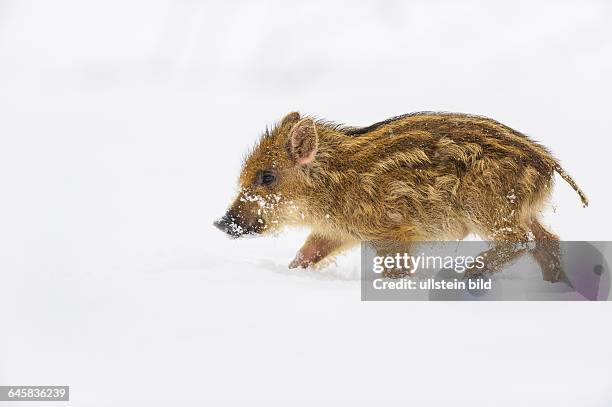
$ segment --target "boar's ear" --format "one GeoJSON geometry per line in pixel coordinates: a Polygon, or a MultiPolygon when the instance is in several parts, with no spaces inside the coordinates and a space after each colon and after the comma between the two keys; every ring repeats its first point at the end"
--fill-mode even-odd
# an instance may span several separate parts
{"type": "Polygon", "coordinates": [[[290,153],[298,165],[305,165],[313,161],[317,151],[318,142],[318,138],[314,122],[309,118],[304,118],[294,125],[289,134],[289,147],[290,153]]]}
{"type": "Polygon", "coordinates": [[[280,127],[287,128],[289,129],[296,123],[300,120],[300,114],[297,112],[291,112],[286,115],[283,118],[280,123],[280,127]]]}

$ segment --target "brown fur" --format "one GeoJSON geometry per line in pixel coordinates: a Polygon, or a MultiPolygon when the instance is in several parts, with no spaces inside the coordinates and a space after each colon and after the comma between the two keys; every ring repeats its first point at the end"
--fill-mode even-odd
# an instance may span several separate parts
{"type": "Polygon", "coordinates": [[[546,148],[518,132],[489,118],[464,114],[423,112],[400,116],[363,128],[346,127],[323,121],[303,118],[296,112],[287,115],[272,131],[265,134],[246,159],[240,178],[241,193],[225,217],[242,232],[259,233],[275,230],[284,225],[300,225],[312,228],[311,236],[291,265],[305,267],[360,241],[397,241],[401,242],[462,239],[472,232],[486,240],[504,242],[523,242],[534,236],[555,237],[541,226],[538,219],[543,206],[551,193],[554,171],[558,172],[578,193],[584,205],[588,204],[586,197],[546,148]],[[272,185],[260,185],[261,173],[268,169],[275,171],[276,179],[272,185]]]}

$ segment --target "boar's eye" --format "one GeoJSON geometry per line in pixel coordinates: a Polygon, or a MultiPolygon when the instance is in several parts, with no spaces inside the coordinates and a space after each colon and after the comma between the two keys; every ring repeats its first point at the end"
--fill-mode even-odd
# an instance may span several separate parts
{"type": "Polygon", "coordinates": [[[266,170],[262,172],[261,179],[261,184],[267,186],[273,184],[276,179],[276,174],[274,170],[266,170]]]}

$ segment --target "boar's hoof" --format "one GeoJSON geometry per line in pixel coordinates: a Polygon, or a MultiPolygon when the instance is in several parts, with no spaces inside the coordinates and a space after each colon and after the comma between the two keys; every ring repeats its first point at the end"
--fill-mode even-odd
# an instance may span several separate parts
{"type": "Polygon", "coordinates": [[[288,267],[289,269],[302,268],[308,268],[312,263],[313,262],[305,258],[302,254],[303,253],[298,253],[294,259],[291,262],[288,267]]]}

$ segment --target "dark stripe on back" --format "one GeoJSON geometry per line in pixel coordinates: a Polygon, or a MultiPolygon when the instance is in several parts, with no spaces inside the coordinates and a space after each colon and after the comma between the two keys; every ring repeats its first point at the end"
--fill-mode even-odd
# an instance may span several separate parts
{"type": "Polygon", "coordinates": [[[352,136],[356,136],[364,134],[375,130],[387,124],[403,119],[407,117],[421,115],[432,114],[436,112],[424,111],[422,112],[417,112],[409,113],[392,117],[365,127],[355,128],[347,128],[343,130],[344,134],[352,136]]]}
{"type": "Polygon", "coordinates": [[[509,138],[503,131],[485,132],[484,136],[488,138],[492,138],[503,142],[529,154],[535,162],[539,164],[540,169],[542,164],[548,169],[547,157],[552,157],[548,149],[524,134],[488,117],[478,115],[440,111],[436,112],[432,111],[420,111],[392,117],[365,127],[355,128],[357,127],[347,127],[340,130],[347,135],[356,137],[378,129],[383,126],[409,117],[427,115],[432,115],[438,118],[446,116],[476,119],[480,119],[500,127],[510,134],[522,140],[522,142],[509,138]],[[538,148],[542,150],[538,152],[538,148]]]}

